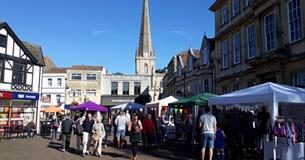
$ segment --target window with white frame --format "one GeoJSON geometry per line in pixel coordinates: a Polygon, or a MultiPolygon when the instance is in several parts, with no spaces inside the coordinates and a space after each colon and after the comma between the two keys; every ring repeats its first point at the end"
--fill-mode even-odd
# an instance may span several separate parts
{"type": "Polygon", "coordinates": [[[57,86],[62,86],[62,78],[57,78],[57,86]]]}
{"type": "Polygon", "coordinates": [[[141,93],[141,82],[134,82],[134,95],[140,95],[141,93]]]}
{"type": "Polygon", "coordinates": [[[292,75],[292,79],[293,85],[294,86],[305,88],[305,72],[299,72],[295,73],[292,75]]]}
{"type": "Polygon", "coordinates": [[[192,55],[188,55],[190,56],[189,59],[188,69],[190,73],[193,69],[193,63],[194,57],[192,55]]]}
{"type": "Polygon", "coordinates": [[[248,26],[247,29],[247,43],[248,59],[254,58],[256,55],[256,41],[255,30],[255,26],[256,25],[252,24],[248,26]]]}
{"type": "Polygon", "coordinates": [[[292,42],[296,41],[302,38],[302,26],[301,13],[301,9],[300,0],[288,0],[288,19],[289,37],[289,41],[292,42]]]}
{"type": "Polygon", "coordinates": [[[123,82],[123,95],[129,95],[129,82],[123,82]]]}
{"type": "Polygon", "coordinates": [[[82,79],[81,76],[83,76],[79,73],[72,73],[71,78],[73,80],[81,80],[82,79]]]}
{"type": "Polygon", "coordinates": [[[81,96],[81,89],[71,89],[70,96],[71,97],[77,97],[81,96]]]}
{"type": "Polygon", "coordinates": [[[96,80],[97,79],[97,75],[95,74],[86,74],[86,80],[96,80]]]}
{"type": "Polygon", "coordinates": [[[111,82],[111,95],[118,95],[118,82],[111,82]]]}
{"type": "Polygon", "coordinates": [[[96,89],[86,89],[86,95],[89,96],[96,96],[96,89]]]}
{"type": "Polygon", "coordinates": [[[228,68],[229,64],[228,65],[229,61],[229,57],[228,53],[229,55],[228,40],[226,39],[222,41],[222,68],[224,69],[228,68]]]}
{"type": "Polygon", "coordinates": [[[265,45],[266,45],[265,47],[267,52],[270,51],[274,50],[276,46],[276,34],[275,21],[275,17],[274,12],[272,12],[266,16],[265,19],[265,45]]]}
{"type": "Polygon", "coordinates": [[[227,23],[229,19],[228,12],[228,8],[226,4],[222,9],[221,12],[221,24],[223,25],[227,23]]]}
{"type": "Polygon", "coordinates": [[[60,103],[61,101],[61,95],[56,95],[56,103],[60,103]]]}
{"type": "Polygon", "coordinates": [[[233,17],[240,13],[240,4],[239,0],[232,0],[232,15],[233,17]]]}
{"type": "Polygon", "coordinates": [[[245,0],[245,6],[248,7],[253,3],[253,0],[245,0]]]}
{"type": "Polygon", "coordinates": [[[207,47],[205,47],[204,49],[203,47],[202,54],[202,63],[203,65],[208,63],[209,56],[209,52],[207,47]]]}
{"type": "Polygon", "coordinates": [[[239,33],[235,33],[233,36],[233,52],[234,64],[239,64],[241,61],[241,46],[240,37],[240,33],[238,32],[239,33]]]}
{"type": "Polygon", "coordinates": [[[48,78],[48,86],[51,87],[52,85],[52,78],[48,78]]]}

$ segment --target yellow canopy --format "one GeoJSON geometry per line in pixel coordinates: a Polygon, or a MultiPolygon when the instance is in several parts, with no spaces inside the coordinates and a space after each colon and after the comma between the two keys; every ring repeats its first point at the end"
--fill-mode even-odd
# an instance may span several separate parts
{"type": "Polygon", "coordinates": [[[52,106],[48,106],[50,107],[45,108],[45,112],[48,113],[54,113],[59,112],[62,110],[58,107],[52,106]]]}

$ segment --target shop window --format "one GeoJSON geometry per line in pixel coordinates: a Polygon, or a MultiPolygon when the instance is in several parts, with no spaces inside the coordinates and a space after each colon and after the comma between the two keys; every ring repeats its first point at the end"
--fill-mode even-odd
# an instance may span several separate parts
{"type": "Polygon", "coordinates": [[[241,85],[240,84],[236,84],[235,86],[234,84],[234,91],[237,91],[241,89],[241,85]]]}
{"type": "Polygon", "coordinates": [[[96,80],[97,79],[97,75],[95,74],[86,74],[86,80],[96,80]]]}
{"type": "Polygon", "coordinates": [[[297,72],[299,73],[295,73],[292,75],[293,81],[293,86],[304,88],[305,88],[305,72],[297,72]]]}
{"type": "Polygon", "coordinates": [[[252,87],[256,85],[256,82],[248,82],[248,87],[252,87]]]}
{"type": "Polygon", "coordinates": [[[222,93],[225,94],[229,92],[228,88],[224,86],[222,88],[222,93]]]}
{"type": "Polygon", "coordinates": [[[118,93],[118,82],[112,82],[111,85],[111,95],[117,95],[118,93]]]}
{"type": "Polygon", "coordinates": [[[4,67],[5,61],[1,59],[0,62],[0,82],[3,82],[4,80],[4,73],[5,65],[4,67]]]}
{"type": "Polygon", "coordinates": [[[7,36],[1,35],[0,36],[0,47],[2,47],[6,48],[7,44],[7,36]]]}
{"type": "Polygon", "coordinates": [[[134,82],[134,95],[140,95],[141,93],[141,83],[139,82],[134,82]]]}
{"type": "Polygon", "coordinates": [[[58,86],[62,86],[62,79],[61,78],[57,78],[57,84],[58,86]]]}
{"type": "Polygon", "coordinates": [[[74,80],[81,80],[81,76],[83,76],[79,73],[72,73],[71,79],[74,80]]]}
{"type": "Polygon", "coordinates": [[[301,12],[301,6],[300,1],[302,0],[289,0],[288,3],[288,21],[289,37],[289,41],[292,42],[296,41],[302,38],[302,29],[301,12]]]}
{"type": "Polygon", "coordinates": [[[129,95],[129,82],[123,82],[123,95],[129,95]]]}
{"type": "Polygon", "coordinates": [[[25,64],[17,63],[15,61],[13,68],[13,83],[18,84],[26,84],[26,66],[25,64]]]}

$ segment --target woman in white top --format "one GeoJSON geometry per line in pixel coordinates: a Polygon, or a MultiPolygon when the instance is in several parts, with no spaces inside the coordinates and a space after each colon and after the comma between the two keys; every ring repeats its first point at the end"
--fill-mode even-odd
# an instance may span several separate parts
{"type": "Polygon", "coordinates": [[[101,157],[102,149],[102,141],[105,137],[105,129],[103,123],[101,123],[101,118],[97,118],[96,121],[93,126],[92,129],[94,144],[94,154],[100,157],[101,157]],[[97,151],[97,155],[96,153],[97,151]]]}

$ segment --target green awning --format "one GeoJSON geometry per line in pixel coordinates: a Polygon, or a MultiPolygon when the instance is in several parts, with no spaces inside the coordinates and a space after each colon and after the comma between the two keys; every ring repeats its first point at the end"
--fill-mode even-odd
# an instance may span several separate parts
{"type": "Polygon", "coordinates": [[[180,100],[169,104],[170,107],[174,107],[179,108],[183,106],[195,106],[193,105],[201,106],[207,104],[208,100],[208,98],[216,96],[215,94],[209,93],[205,93],[203,94],[202,94],[188,98],[182,99],[180,100]]]}

